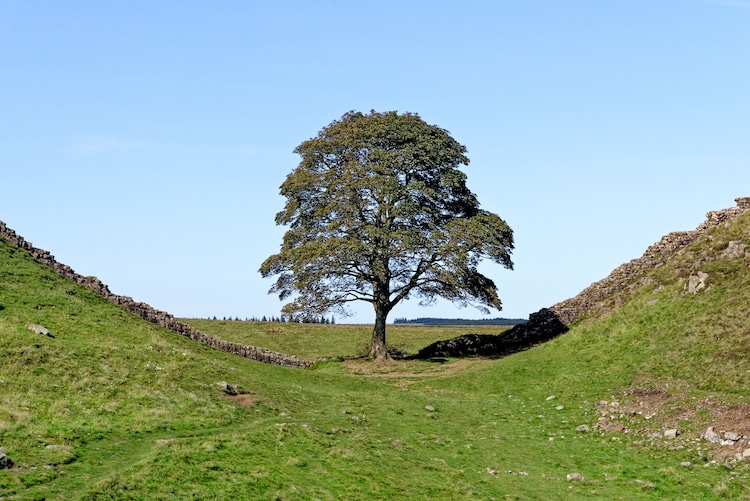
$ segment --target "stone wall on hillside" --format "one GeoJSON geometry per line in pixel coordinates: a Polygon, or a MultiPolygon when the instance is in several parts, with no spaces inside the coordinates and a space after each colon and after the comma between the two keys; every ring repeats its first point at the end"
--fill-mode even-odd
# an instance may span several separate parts
{"type": "Polygon", "coordinates": [[[71,267],[57,262],[52,254],[42,249],[38,249],[0,221],[0,236],[16,246],[25,250],[37,261],[51,268],[60,275],[93,291],[102,297],[128,311],[153,324],[164,327],[190,339],[209,345],[217,349],[257,361],[292,368],[309,368],[314,361],[271,351],[261,348],[216,339],[200,331],[189,325],[179,321],[169,314],[155,309],[145,303],[135,301],[130,297],[113,294],[108,287],[97,278],[92,276],[83,276],[76,273],[71,267]]]}
{"type": "Polygon", "coordinates": [[[750,197],[734,199],[737,205],[731,208],[706,213],[707,219],[694,230],[670,233],[648,248],[642,256],[618,267],[608,276],[602,280],[592,284],[576,296],[556,304],[550,308],[565,325],[569,324],[580,318],[587,312],[601,307],[604,300],[614,298],[616,302],[618,295],[625,291],[629,291],[644,284],[643,280],[645,273],[664,263],[679,250],[694,242],[712,228],[722,223],[736,218],[750,209],[750,197]]]}

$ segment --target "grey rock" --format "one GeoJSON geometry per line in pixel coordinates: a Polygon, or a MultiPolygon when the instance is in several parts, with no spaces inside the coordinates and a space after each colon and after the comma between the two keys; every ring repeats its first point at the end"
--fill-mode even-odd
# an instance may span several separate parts
{"type": "Polygon", "coordinates": [[[722,257],[731,258],[738,258],[746,256],[746,251],[747,245],[739,241],[730,241],[726,250],[722,253],[722,257]]]}
{"type": "Polygon", "coordinates": [[[691,275],[688,280],[687,291],[689,293],[695,294],[702,290],[706,288],[706,280],[709,276],[707,273],[699,271],[696,275],[691,275]]]}
{"type": "Polygon", "coordinates": [[[741,437],[738,433],[729,431],[731,432],[725,432],[724,435],[724,439],[727,440],[735,442],[740,440],[742,438],[741,437]]]}
{"type": "Polygon", "coordinates": [[[566,477],[568,481],[582,481],[584,480],[584,476],[579,473],[569,473],[566,477]]]}
{"type": "Polygon", "coordinates": [[[719,443],[721,442],[721,438],[717,433],[713,431],[713,427],[709,427],[702,435],[701,438],[709,442],[714,443],[719,443]]]}
{"type": "Polygon", "coordinates": [[[585,433],[590,431],[589,427],[586,425],[581,425],[577,427],[576,426],[575,431],[579,432],[583,432],[585,433]]]}
{"type": "Polygon", "coordinates": [[[34,324],[30,324],[26,326],[30,330],[36,333],[41,335],[45,335],[49,336],[51,334],[49,330],[45,327],[41,325],[34,324]]]}
{"type": "Polygon", "coordinates": [[[665,430],[663,434],[664,438],[669,439],[676,439],[679,434],[679,433],[677,429],[667,429],[669,430],[665,430]]]}

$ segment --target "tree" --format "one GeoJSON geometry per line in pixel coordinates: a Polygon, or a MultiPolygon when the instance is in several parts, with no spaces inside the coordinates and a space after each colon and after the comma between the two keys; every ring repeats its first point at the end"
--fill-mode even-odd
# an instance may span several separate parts
{"type": "Polygon", "coordinates": [[[294,151],[302,160],[281,185],[280,192],[287,199],[284,209],[276,215],[276,224],[288,226],[279,252],[266,259],[259,270],[263,277],[279,276],[268,293],[277,293],[281,300],[293,299],[282,308],[287,315],[296,312],[308,314],[330,311],[347,316],[349,302],[365,301],[373,305],[376,315],[369,355],[376,358],[387,358],[386,321],[388,314],[398,303],[411,297],[419,297],[421,305],[430,305],[440,296],[462,306],[472,305],[488,314],[488,307],[500,310],[502,306],[494,282],[476,269],[480,261],[488,259],[512,270],[513,232],[498,215],[481,209],[476,197],[466,186],[466,176],[458,167],[469,163],[465,147],[453,139],[446,130],[427,124],[417,114],[373,111],[369,114],[349,112],[320,131],[317,136],[300,144],[294,151]]]}

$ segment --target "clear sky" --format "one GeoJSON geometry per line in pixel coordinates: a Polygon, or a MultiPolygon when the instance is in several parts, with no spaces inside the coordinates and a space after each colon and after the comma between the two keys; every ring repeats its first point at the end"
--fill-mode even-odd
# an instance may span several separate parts
{"type": "MultiPolygon", "coordinates": [[[[735,197],[750,196],[750,0],[690,0],[284,1],[68,1],[0,0],[0,220],[81,274],[98,276],[111,290],[183,317],[278,315],[282,303],[266,293],[272,282],[256,272],[264,258],[278,251],[284,229],[274,225],[274,216],[285,204],[277,189],[299,160],[291,150],[349,110],[416,112],[427,122],[446,129],[469,150],[468,182],[485,209],[501,215],[515,231],[514,272],[489,264],[482,269],[497,282],[504,309],[490,316],[521,317],[574,295],[622,263],[639,256],[665,233],[696,228],[708,211],[733,206],[735,197]]],[[[390,317],[483,317],[478,311],[441,303],[429,308],[404,303],[390,317]]],[[[363,304],[347,322],[373,322],[371,306],[363,304]]]]}

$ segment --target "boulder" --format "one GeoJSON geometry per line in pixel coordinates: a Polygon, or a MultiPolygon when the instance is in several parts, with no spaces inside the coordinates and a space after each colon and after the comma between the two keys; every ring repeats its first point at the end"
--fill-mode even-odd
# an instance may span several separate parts
{"type": "Polygon", "coordinates": [[[9,469],[13,467],[14,463],[7,455],[5,452],[4,448],[0,447],[0,469],[9,469]]]}
{"type": "Polygon", "coordinates": [[[742,436],[735,432],[729,432],[724,432],[724,439],[729,441],[736,442],[740,440],[742,436]]]}
{"type": "Polygon", "coordinates": [[[720,443],[722,439],[721,438],[715,431],[714,433],[713,427],[709,427],[702,435],[701,438],[709,442],[714,443],[720,443]]]}
{"type": "Polygon", "coordinates": [[[706,279],[708,278],[708,274],[704,272],[699,271],[696,275],[691,275],[688,280],[687,289],[687,293],[695,294],[702,290],[706,288],[706,279]]]}
{"type": "Polygon", "coordinates": [[[38,334],[43,335],[47,335],[47,336],[51,335],[50,331],[45,327],[41,325],[34,324],[30,324],[26,326],[30,330],[38,334]]]}

